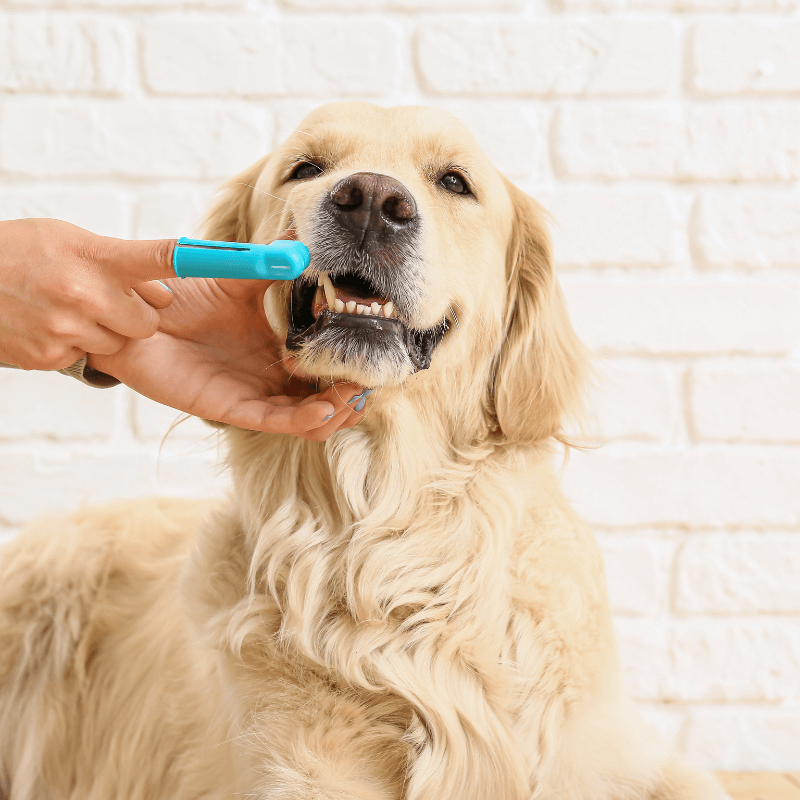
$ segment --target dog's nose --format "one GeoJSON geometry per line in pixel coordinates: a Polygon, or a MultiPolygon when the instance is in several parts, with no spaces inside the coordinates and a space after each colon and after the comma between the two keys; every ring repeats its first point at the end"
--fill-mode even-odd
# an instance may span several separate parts
{"type": "Polygon", "coordinates": [[[362,172],[345,177],[334,186],[330,193],[332,215],[342,226],[355,234],[359,247],[363,247],[370,232],[379,240],[408,229],[417,216],[417,208],[413,197],[406,187],[398,181],[386,175],[362,172]]]}

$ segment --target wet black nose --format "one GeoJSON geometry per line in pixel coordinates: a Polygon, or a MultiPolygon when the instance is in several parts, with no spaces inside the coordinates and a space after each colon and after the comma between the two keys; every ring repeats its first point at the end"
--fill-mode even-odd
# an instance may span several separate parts
{"type": "Polygon", "coordinates": [[[413,196],[400,182],[386,175],[362,172],[350,175],[338,182],[329,193],[330,213],[339,224],[353,234],[359,248],[385,244],[388,238],[398,233],[409,231],[417,217],[417,208],[413,196]]]}

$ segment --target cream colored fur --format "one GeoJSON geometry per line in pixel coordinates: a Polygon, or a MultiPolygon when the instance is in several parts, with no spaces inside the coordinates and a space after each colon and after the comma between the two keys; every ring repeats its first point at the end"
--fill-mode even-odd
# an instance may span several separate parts
{"type": "MultiPolygon", "coordinates": [[[[423,220],[421,326],[449,317],[453,323],[427,371],[416,374],[364,374],[364,369],[305,357],[286,362],[308,377],[346,378],[378,387],[364,422],[321,443],[235,430],[225,431],[234,493],[214,508],[167,500],[121,504],[35,524],[0,554],[0,782],[12,800],[180,800],[248,797],[275,800],[706,800],[723,796],[711,778],[686,767],[646,728],[621,685],[599,548],[561,494],[549,461],[566,415],[579,409],[585,356],[569,325],[552,266],[542,209],[497,174],[459,123],[437,110],[352,104],[325,107],[312,114],[280,149],[231,182],[208,221],[209,238],[267,241],[291,221],[304,241],[313,241],[313,216],[318,200],[341,176],[360,170],[390,174],[414,192],[423,220]],[[449,196],[435,182],[436,170],[455,164],[469,171],[476,198],[449,196]],[[281,182],[293,157],[326,158],[326,174],[301,184],[281,182]]],[[[277,331],[286,331],[286,291],[270,291],[269,316],[277,331]]]]}

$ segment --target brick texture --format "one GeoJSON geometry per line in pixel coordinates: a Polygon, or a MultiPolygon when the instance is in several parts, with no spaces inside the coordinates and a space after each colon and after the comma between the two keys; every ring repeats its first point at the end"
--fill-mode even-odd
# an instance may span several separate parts
{"type": "Polygon", "coordinates": [[[691,410],[693,426],[698,439],[708,441],[800,443],[800,367],[780,365],[719,365],[715,364],[695,367],[691,377],[691,410]]]}
{"type": "Polygon", "coordinates": [[[724,620],[692,620],[661,623],[633,619],[617,618],[617,633],[628,685],[636,699],[652,702],[656,700],[680,703],[795,703],[798,698],[797,670],[800,665],[800,625],[780,621],[724,620]]]}
{"type": "Polygon", "coordinates": [[[126,63],[133,47],[124,22],[98,17],[61,14],[4,14],[0,13],[0,89],[17,92],[68,92],[102,94],[118,94],[124,89],[126,74],[126,63]]]}
{"type": "Polygon", "coordinates": [[[127,224],[128,210],[128,201],[123,193],[115,190],[97,189],[32,187],[24,184],[10,184],[0,196],[0,219],[11,219],[55,217],[103,235],[122,237],[130,235],[127,224]]]}
{"type": "Polygon", "coordinates": [[[279,93],[281,82],[279,54],[275,45],[265,46],[274,39],[274,25],[242,17],[213,16],[190,19],[178,15],[151,20],[144,25],[142,33],[142,60],[146,86],[157,93],[183,95],[260,96],[279,93]],[[214,42],[214,47],[208,47],[209,40],[214,42]]]}
{"type": "Polygon", "coordinates": [[[741,706],[699,708],[691,714],[684,743],[685,749],[693,753],[699,760],[719,764],[720,770],[760,770],[762,765],[769,764],[772,771],[793,771],[797,762],[795,743],[800,735],[800,706],[794,704],[782,709],[741,706]],[[746,749],[741,749],[741,743],[746,738],[750,743],[746,749]]]}
{"type": "Polygon", "coordinates": [[[563,0],[563,6],[572,11],[619,11],[637,10],[664,11],[731,12],[746,11],[765,12],[788,11],[797,8],[797,0],[563,0]]]}
{"type": "Polygon", "coordinates": [[[146,191],[141,194],[136,205],[134,215],[134,237],[143,239],[174,238],[180,235],[192,236],[200,234],[199,227],[204,215],[214,196],[213,188],[209,187],[206,191],[200,188],[172,188],[146,191]]]}
{"type": "MultiPolygon", "coordinates": [[[[543,203],[552,214],[554,249],[573,325],[598,359],[584,428],[568,434],[588,449],[571,453],[561,487],[598,532],[628,683],[647,718],[672,744],[709,768],[800,771],[800,42],[800,0],[14,0],[0,1],[0,219],[53,216],[114,237],[163,238],[194,234],[217,186],[295,131],[306,113],[323,102],[361,98],[382,104],[437,104],[462,119],[498,169],[543,203]]],[[[214,431],[196,419],[172,426],[179,415],[125,389],[91,390],[64,376],[0,370],[0,543],[40,513],[71,510],[81,503],[160,493],[199,497],[222,493],[228,486],[214,431]]]]}
{"type": "Polygon", "coordinates": [[[312,11],[332,11],[393,10],[430,12],[447,11],[482,11],[515,10],[524,6],[524,0],[280,0],[282,6],[290,9],[312,11]]]}
{"type": "Polygon", "coordinates": [[[660,21],[603,21],[586,24],[567,23],[515,22],[494,24],[482,22],[459,24],[453,21],[421,26],[417,39],[417,56],[422,79],[430,89],[438,94],[523,95],[648,95],[665,93],[677,83],[677,34],[670,25],[660,21]]]}
{"type": "Polygon", "coordinates": [[[750,20],[713,20],[698,25],[694,35],[692,53],[693,72],[692,76],[693,86],[697,91],[710,94],[771,93],[795,93],[800,91],[800,23],[776,20],[754,23],[750,20]]]}
{"type": "Polygon", "coordinates": [[[612,610],[619,615],[639,617],[648,617],[662,612],[668,607],[670,567],[675,543],[645,532],[629,535],[602,534],[599,538],[604,557],[612,610]]]}
{"type": "Polygon", "coordinates": [[[304,94],[319,97],[323,103],[333,96],[344,98],[353,97],[382,98],[391,94],[397,85],[400,74],[400,52],[397,32],[390,26],[380,21],[354,19],[333,23],[310,20],[286,22],[284,35],[285,89],[291,95],[304,94]]]}
{"type": "Polygon", "coordinates": [[[564,108],[557,113],[554,125],[554,167],[563,177],[594,179],[625,178],[712,181],[796,181],[800,176],[800,143],[796,134],[800,124],[800,105],[766,105],[743,101],[718,105],[632,104],[589,104],[564,108]]]}
{"type": "Polygon", "coordinates": [[[637,192],[628,194],[617,191],[579,192],[537,193],[537,198],[553,216],[553,231],[556,261],[561,268],[589,267],[666,267],[674,260],[677,223],[667,200],[662,194],[637,192]]]}
{"type": "Polygon", "coordinates": [[[677,610],[684,614],[709,614],[724,615],[747,614],[800,614],[800,534],[738,533],[719,533],[695,537],[688,540],[680,551],[677,562],[677,581],[675,603],[677,610]]]}
{"type": "Polygon", "coordinates": [[[573,453],[564,483],[577,508],[590,522],[603,526],[679,525],[698,528],[736,526],[792,528],[797,526],[800,519],[800,451],[782,449],[774,452],[733,447],[710,451],[689,451],[684,449],[668,452],[607,446],[602,452],[573,453]]]}
{"type": "Polygon", "coordinates": [[[202,451],[187,444],[159,453],[157,443],[145,448],[117,445],[74,448],[72,452],[46,446],[33,453],[29,447],[7,446],[0,461],[0,482],[3,488],[0,521],[7,525],[21,525],[40,515],[76,508],[83,503],[98,503],[115,499],[160,494],[194,497],[207,497],[225,487],[218,475],[221,471],[207,446],[202,451]]]}
{"type": "Polygon", "coordinates": [[[115,420],[115,404],[117,399],[113,392],[95,391],[77,381],[71,381],[65,387],[61,375],[42,372],[30,372],[2,369],[0,373],[0,441],[32,440],[41,438],[58,440],[107,438],[112,434],[115,420]]]}
{"type": "Polygon", "coordinates": [[[767,283],[744,281],[613,279],[567,279],[563,281],[573,324],[586,343],[599,353],[612,355],[633,354],[649,355],[766,354],[789,355],[800,341],[800,316],[796,313],[800,299],[800,283],[794,280],[767,283]]]}
{"type": "Polygon", "coordinates": [[[116,101],[89,103],[31,99],[7,101],[0,122],[0,168],[11,173],[33,177],[107,177],[224,178],[242,169],[262,154],[271,142],[270,116],[262,107],[238,105],[212,106],[206,101],[176,103],[172,102],[116,101]]]}
{"type": "Polygon", "coordinates": [[[75,8],[85,8],[107,10],[132,10],[159,11],[165,8],[173,8],[177,7],[202,10],[229,9],[233,10],[247,5],[247,0],[15,0],[14,4],[21,7],[52,8],[66,7],[75,8]]]}
{"type": "Polygon", "coordinates": [[[800,197],[766,192],[740,193],[733,194],[709,193],[701,196],[694,208],[691,232],[699,266],[713,268],[732,268],[759,269],[800,267],[800,197]]]}
{"type": "Polygon", "coordinates": [[[588,416],[582,432],[589,441],[607,442],[624,440],[655,441],[668,440],[679,423],[680,411],[680,380],[668,366],[643,360],[631,361],[609,359],[598,362],[596,384],[590,398],[588,416]]]}

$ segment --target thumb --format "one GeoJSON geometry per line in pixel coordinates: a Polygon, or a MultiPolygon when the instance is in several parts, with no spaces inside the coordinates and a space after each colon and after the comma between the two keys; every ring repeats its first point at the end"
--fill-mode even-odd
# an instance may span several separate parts
{"type": "Polygon", "coordinates": [[[128,240],[102,236],[96,255],[96,261],[107,271],[116,275],[126,284],[126,288],[151,280],[176,277],[173,266],[173,251],[176,243],[175,239],[159,240],[128,240]]]}
{"type": "Polygon", "coordinates": [[[272,280],[251,279],[239,279],[222,278],[216,279],[218,284],[228,296],[238,299],[248,299],[258,294],[262,297],[267,288],[276,281],[272,280]]]}

